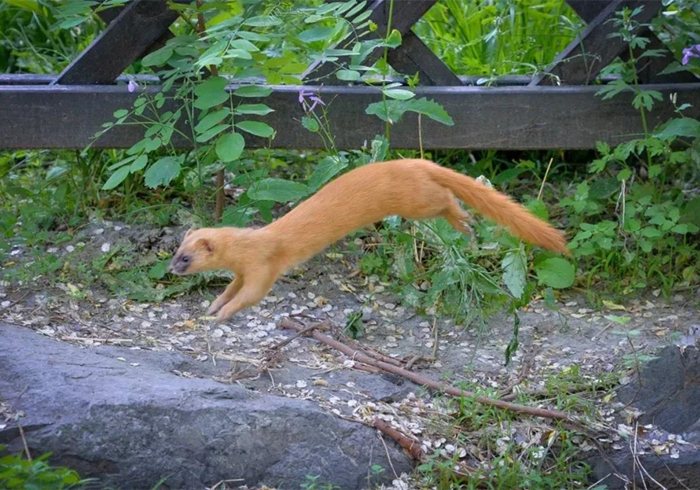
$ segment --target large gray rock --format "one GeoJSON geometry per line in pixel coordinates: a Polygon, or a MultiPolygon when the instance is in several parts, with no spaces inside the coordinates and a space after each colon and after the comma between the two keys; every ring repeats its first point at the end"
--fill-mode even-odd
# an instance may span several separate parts
{"type": "Polygon", "coordinates": [[[630,404],[645,413],[639,418],[642,424],[654,424],[669,432],[676,434],[683,434],[687,441],[700,444],[700,352],[695,348],[686,348],[682,351],[677,346],[668,346],[655,353],[656,359],[652,360],[643,368],[641,376],[619,390],[618,397],[622,403],[630,404]]]}
{"type": "Polygon", "coordinates": [[[612,451],[604,458],[598,456],[589,461],[593,468],[593,478],[607,485],[610,490],[626,488],[622,479],[615,477],[610,462],[614,464],[617,470],[631,481],[636,478],[637,488],[641,488],[641,481],[645,480],[650,488],[656,488],[649,475],[668,490],[700,489],[700,451],[695,444],[700,443],[700,354],[696,348],[689,347],[682,350],[676,346],[668,346],[656,352],[656,358],[644,366],[640,376],[618,390],[618,400],[643,412],[639,419],[640,425],[653,424],[658,427],[650,438],[662,441],[669,440],[669,434],[681,435],[685,441],[696,443],[679,445],[677,455],[665,454],[658,455],[648,450],[634,458],[626,445],[621,451],[612,451]]]}
{"type": "MultiPolygon", "coordinates": [[[[282,485],[286,488],[298,488],[307,475],[320,476],[319,481],[335,484],[344,489],[367,488],[371,465],[377,464],[385,468],[384,479],[392,474],[385,449],[373,429],[337,418],[325,412],[312,402],[258,394],[237,386],[229,386],[205,378],[183,378],[168,371],[174,367],[192,362],[178,353],[150,353],[146,362],[137,366],[115,359],[114,354],[121,351],[124,358],[131,358],[135,351],[111,348],[105,353],[95,349],[81,349],[42,336],[23,328],[0,324],[0,399],[26,415],[21,419],[32,454],[53,451],[52,463],[73,467],[83,476],[98,476],[103,483],[125,489],[150,488],[163,477],[168,477],[164,488],[197,489],[227,479],[241,479],[240,484],[282,485]]],[[[392,464],[396,472],[411,471],[410,462],[393,442],[387,441],[392,464]]],[[[16,453],[22,447],[17,427],[8,427],[0,431],[0,442],[16,453]]]]}

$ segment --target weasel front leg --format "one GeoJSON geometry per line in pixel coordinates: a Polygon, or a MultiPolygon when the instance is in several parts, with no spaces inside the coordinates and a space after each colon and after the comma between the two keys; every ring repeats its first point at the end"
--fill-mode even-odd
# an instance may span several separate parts
{"type": "Polygon", "coordinates": [[[253,275],[249,275],[241,288],[233,298],[221,308],[216,318],[216,323],[220,323],[230,318],[236,313],[247,307],[255,305],[265,297],[279,275],[268,271],[258,271],[253,275]]]}
{"type": "Polygon", "coordinates": [[[207,312],[208,315],[212,315],[218,311],[227,303],[231,301],[240,290],[243,285],[243,275],[237,274],[232,282],[228,285],[223,293],[217,297],[215,301],[211,304],[207,312]]]}

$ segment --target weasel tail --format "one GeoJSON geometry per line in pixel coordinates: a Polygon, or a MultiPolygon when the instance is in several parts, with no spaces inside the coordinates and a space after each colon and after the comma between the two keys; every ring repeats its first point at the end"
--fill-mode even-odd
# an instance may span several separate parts
{"type": "Polygon", "coordinates": [[[481,184],[474,179],[449,169],[435,165],[431,169],[431,175],[435,182],[451,191],[461,200],[491,220],[508,228],[513,235],[525,241],[549,250],[567,255],[572,254],[566,247],[566,241],[561,232],[534,215],[525,207],[515,202],[505,194],[481,184]]]}
{"type": "Polygon", "coordinates": [[[355,169],[333,180],[281,218],[262,228],[206,228],[188,231],[168,269],[175,274],[187,274],[216,269],[227,269],[235,273],[235,279],[208,309],[210,314],[218,312],[217,321],[226,320],[239,311],[255,304],[265,297],[278,277],[351,232],[392,215],[415,220],[443,217],[458,231],[469,232],[470,215],[459,206],[457,198],[495,222],[506,227],[517,237],[555,252],[570,254],[561,233],[507,196],[478,182],[474,179],[426,160],[408,159],[369,164],[355,169]]]}

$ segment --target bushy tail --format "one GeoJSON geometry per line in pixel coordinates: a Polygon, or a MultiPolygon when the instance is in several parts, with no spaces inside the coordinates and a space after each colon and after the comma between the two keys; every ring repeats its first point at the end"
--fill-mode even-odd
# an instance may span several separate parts
{"type": "Polygon", "coordinates": [[[494,189],[488,187],[467,176],[446,168],[434,165],[431,172],[432,179],[437,183],[453,192],[458,198],[491,220],[508,228],[512,234],[526,241],[540,246],[546,249],[568,255],[572,254],[566,247],[566,241],[562,233],[544,221],[535,216],[523,206],[515,202],[508,196],[494,189]]]}

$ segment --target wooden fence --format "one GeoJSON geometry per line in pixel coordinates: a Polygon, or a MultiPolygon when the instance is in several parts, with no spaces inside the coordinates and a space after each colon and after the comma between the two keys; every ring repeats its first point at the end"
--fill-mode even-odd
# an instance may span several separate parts
{"type": "MultiPolygon", "coordinates": [[[[423,148],[504,149],[593,148],[598,141],[615,144],[634,138],[643,132],[640,113],[631,106],[632,94],[627,92],[606,101],[597,95],[601,70],[619,56],[624,58],[628,48],[620,38],[608,36],[616,29],[610,20],[622,7],[644,7],[638,21],[644,23],[656,17],[662,8],[662,0],[565,0],[587,23],[586,29],[559,54],[545,74],[532,77],[505,77],[492,87],[475,86],[475,77],[458,77],[411,31],[411,27],[439,0],[395,0],[392,25],[402,33],[402,45],[388,53],[388,61],[399,73],[420,74],[416,95],[434,100],[445,107],[456,123],[450,127],[422,118],[421,130],[423,148]]],[[[99,13],[109,25],[63,72],[56,76],[0,75],[0,148],[83,148],[90,144],[97,148],[128,148],[143,137],[143,129],[137,126],[117,126],[93,143],[93,135],[108,121],[113,120],[113,111],[130,107],[138,94],[115,82],[132,62],[163,45],[172,35],[168,29],[178,16],[163,0],[133,0],[125,6],[99,13]]],[[[340,66],[317,63],[306,70],[304,86],[275,86],[264,102],[276,111],[263,119],[274,128],[285,128],[271,141],[246,135],[247,147],[321,148],[321,140],[298,124],[304,112],[298,101],[299,90],[317,91],[327,102],[330,125],[339,148],[358,148],[383,131],[383,122],[364,112],[368,104],[382,100],[379,88],[341,82],[329,75],[340,66]]],[[[685,71],[663,76],[661,72],[676,58],[652,32],[642,33],[652,39],[647,49],[661,49],[664,56],[644,59],[637,72],[644,87],[662,92],[664,99],[656,104],[648,120],[649,128],[668,119],[675,112],[669,96],[676,94],[677,104],[692,103],[688,116],[700,118],[700,80],[685,71]]],[[[408,115],[392,129],[392,145],[397,148],[417,148],[419,144],[417,117],[408,115]]],[[[386,33],[389,0],[368,1],[372,19],[379,27],[374,35],[381,36],[386,33]]],[[[161,90],[156,77],[140,77],[148,92],[156,93],[161,90]]],[[[180,148],[192,145],[187,139],[175,139],[174,144],[180,148]]],[[[369,65],[381,55],[377,51],[364,64],[369,65]]],[[[162,110],[173,110],[175,102],[170,100],[162,110]]]]}

